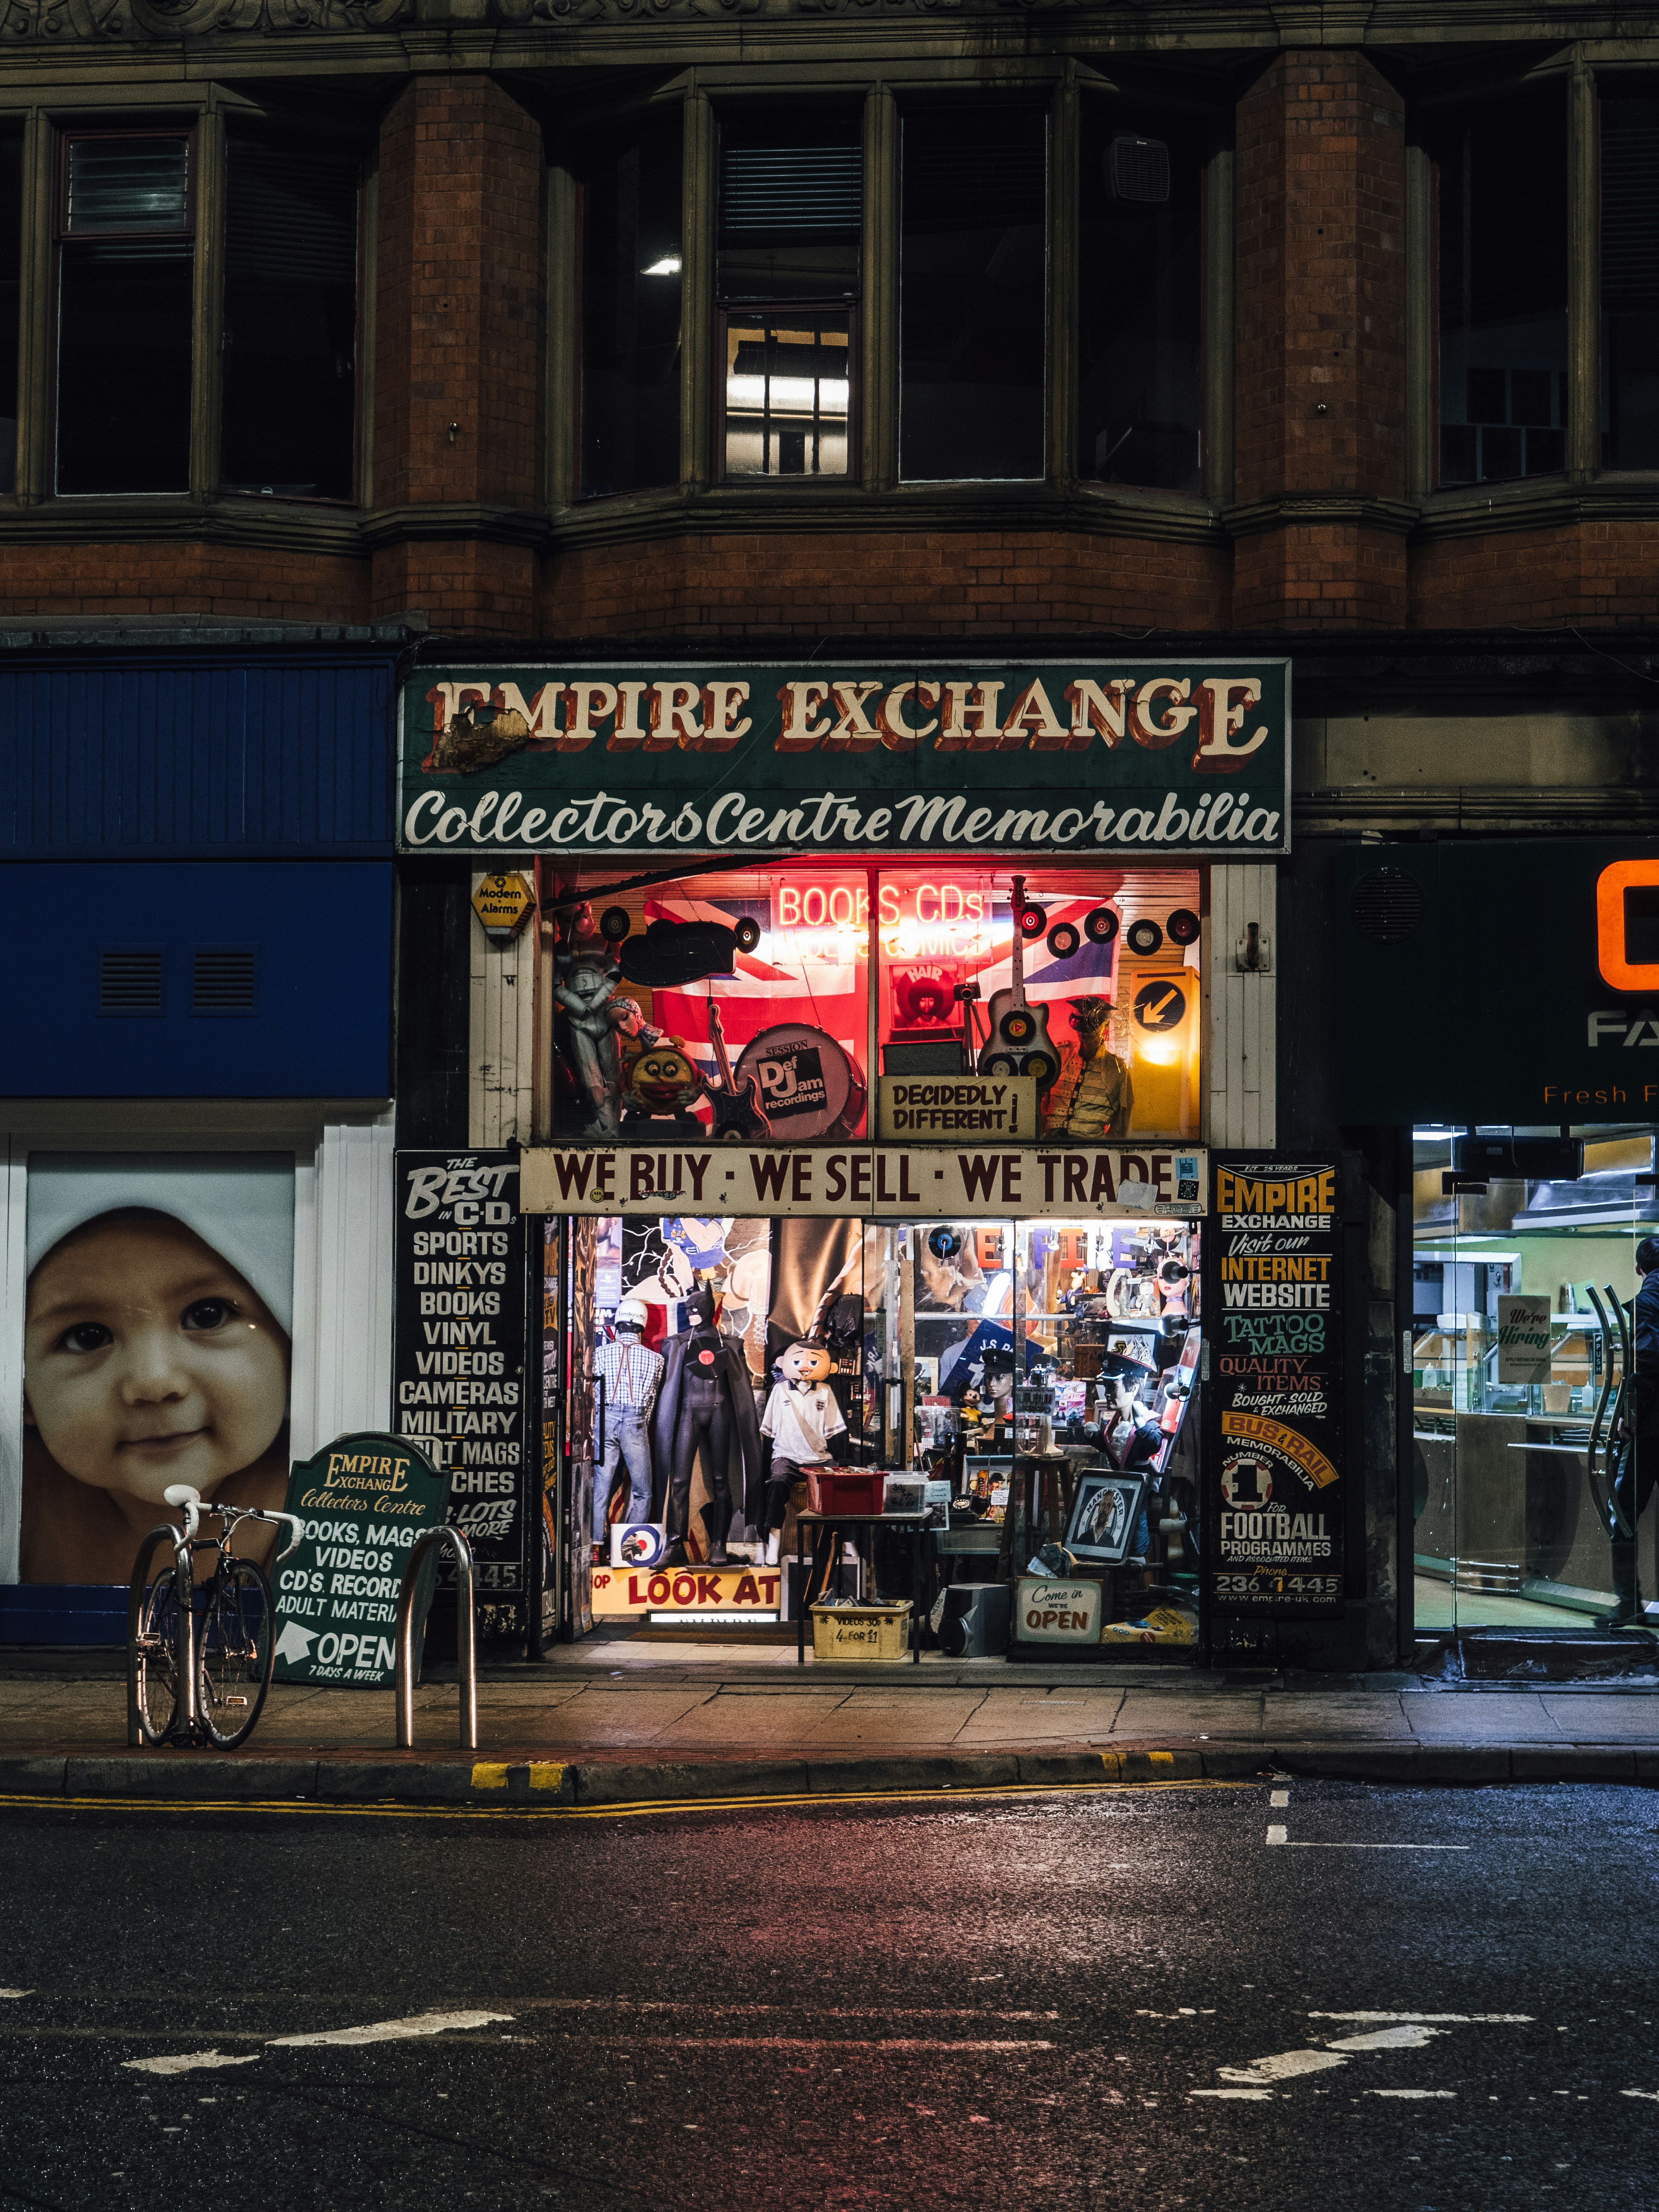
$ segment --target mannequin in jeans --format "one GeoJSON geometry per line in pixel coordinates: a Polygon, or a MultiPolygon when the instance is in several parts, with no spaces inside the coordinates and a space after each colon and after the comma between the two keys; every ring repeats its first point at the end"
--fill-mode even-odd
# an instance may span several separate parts
{"type": "Polygon", "coordinates": [[[626,1520],[643,1522],[650,1518],[653,1487],[653,1463],[648,1419],[665,1365],[661,1356],[644,1347],[641,1336],[648,1318],[642,1302],[625,1297],[616,1310],[614,1341],[601,1347],[595,1358],[595,1373],[605,1383],[603,1404],[604,1442],[601,1464],[593,1495],[593,1538],[596,1547],[605,1542],[610,1516],[610,1504],[619,1460],[626,1463],[630,1487],[626,1520]]]}

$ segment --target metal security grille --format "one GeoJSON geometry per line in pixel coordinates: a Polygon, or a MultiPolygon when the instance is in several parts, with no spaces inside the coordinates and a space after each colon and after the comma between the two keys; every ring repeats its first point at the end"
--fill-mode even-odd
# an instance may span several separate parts
{"type": "Polygon", "coordinates": [[[99,1014],[106,1017],[160,1017],[165,1011],[165,949],[158,947],[106,947],[100,954],[99,985],[99,1014]]]}
{"type": "Polygon", "coordinates": [[[252,946],[195,947],[192,951],[191,1011],[194,1015],[222,1016],[250,1015],[256,1012],[257,953],[252,946]]]}
{"type": "Polygon", "coordinates": [[[1601,115],[1601,266],[1603,307],[1610,312],[1659,307],[1659,100],[1627,99],[1603,101],[1601,115]]]}
{"type": "Polygon", "coordinates": [[[1359,933],[1377,942],[1394,943],[1409,937],[1421,923],[1425,908],[1425,893],[1417,880],[1397,869],[1382,868],[1370,872],[1354,884],[1350,896],[1350,915],[1359,933]]]}

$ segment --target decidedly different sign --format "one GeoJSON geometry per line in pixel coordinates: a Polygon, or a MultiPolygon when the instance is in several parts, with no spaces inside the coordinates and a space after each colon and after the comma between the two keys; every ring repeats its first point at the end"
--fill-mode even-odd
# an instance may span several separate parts
{"type": "Polygon", "coordinates": [[[304,1535],[292,1556],[274,1568],[276,1632],[274,1672],[278,1680],[380,1686],[394,1678],[397,1602],[410,1552],[423,1532],[444,1522],[448,1504],[448,1478],[403,1439],[378,1431],[342,1436],[312,1459],[292,1467],[284,1509],[301,1520],[304,1535]]]}
{"type": "Polygon", "coordinates": [[[1343,1599],[1341,1229],[1334,1164],[1224,1161],[1215,1161],[1215,1226],[1211,1237],[1204,1306],[1214,1364],[1206,1391],[1209,1540],[1204,1551],[1212,1612],[1218,1615],[1291,1617],[1337,1611],[1343,1599]]]}
{"type": "Polygon", "coordinates": [[[895,1147],[756,1149],[727,1144],[683,1149],[621,1146],[537,1149],[523,1154],[522,1204],[528,1213],[654,1215],[665,1210],[753,1217],[857,1212],[875,1219],[917,1214],[1002,1218],[1192,1216],[1204,1212],[1206,1197],[1206,1154],[1200,1150],[1119,1148],[990,1151],[895,1147]]]}
{"type": "Polygon", "coordinates": [[[1282,659],[811,665],[474,665],[416,670],[403,691],[399,842],[403,850],[655,856],[721,848],[768,855],[817,849],[901,854],[953,850],[1271,856],[1290,849],[1289,666],[1282,659]]]}
{"type": "Polygon", "coordinates": [[[1025,1142],[1038,1132],[1036,1078],[963,1075],[878,1079],[878,1133],[883,1143],[960,1143],[971,1138],[984,1142],[1025,1142]]]}
{"type": "Polygon", "coordinates": [[[466,1534],[474,1552],[479,1596],[516,1597],[526,1589],[523,1497],[526,1461],[524,1226],[520,1207],[520,1160],[505,1150],[459,1153],[409,1150],[397,1154],[395,1404],[398,1431],[451,1474],[451,1521],[466,1534]]]}

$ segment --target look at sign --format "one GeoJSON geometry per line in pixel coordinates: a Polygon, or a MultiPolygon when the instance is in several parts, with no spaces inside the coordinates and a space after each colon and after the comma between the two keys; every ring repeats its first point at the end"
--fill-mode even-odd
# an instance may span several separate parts
{"type": "Polygon", "coordinates": [[[491,943],[508,942],[523,926],[534,904],[533,894],[523,874],[515,872],[483,876],[473,896],[472,905],[491,943]]]}

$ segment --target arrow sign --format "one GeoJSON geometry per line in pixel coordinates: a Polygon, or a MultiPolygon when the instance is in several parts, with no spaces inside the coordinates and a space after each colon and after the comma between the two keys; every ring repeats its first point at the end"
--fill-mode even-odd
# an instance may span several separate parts
{"type": "Polygon", "coordinates": [[[284,1625],[276,1644],[275,1657],[280,1661],[303,1660],[309,1656],[310,1646],[318,1632],[290,1622],[284,1625]]]}

